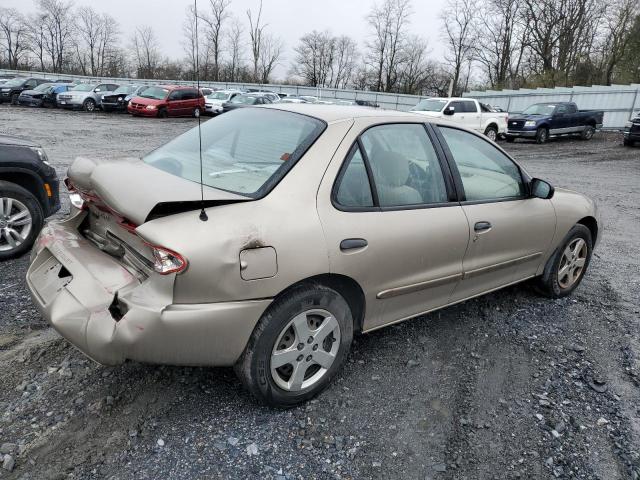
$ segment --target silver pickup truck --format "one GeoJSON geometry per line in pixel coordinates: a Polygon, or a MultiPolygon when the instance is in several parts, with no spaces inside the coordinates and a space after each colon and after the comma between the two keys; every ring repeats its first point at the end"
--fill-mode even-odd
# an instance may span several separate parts
{"type": "Polygon", "coordinates": [[[114,91],[118,88],[118,84],[105,83],[100,84],[80,84],[69,91],[58,95],[58,106],[62,108],[71,109],[82,109],[88,112],[93,112],[100,106],[102,95],[106,92],[114,91]]]}

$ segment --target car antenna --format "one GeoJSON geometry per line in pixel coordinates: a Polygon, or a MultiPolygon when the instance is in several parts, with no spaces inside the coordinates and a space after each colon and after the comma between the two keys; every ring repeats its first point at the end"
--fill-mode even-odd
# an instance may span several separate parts
{"type": "MultiPolygon", "coordinates": [[[[202,145],[201,122],[201,113],[200,111],[197,118],[198,122],[198,134],[199,148],[200,182],[201,204],[201,209],[199,217],[202,222],[207,221],[208,217],[205,208],[204,196],[203,175],[202,145]]],[[[198,94],[198,100],[201,94],[200,87],[199,60],[199,50],[198,27],[198,17],[197,0],[194,0],[195,35],[196,71],[196,78],[198,94]]]]}

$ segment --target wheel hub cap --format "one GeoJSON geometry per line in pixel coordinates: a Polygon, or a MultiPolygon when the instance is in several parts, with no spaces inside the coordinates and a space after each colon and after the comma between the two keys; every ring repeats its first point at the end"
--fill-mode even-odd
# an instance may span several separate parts
{"type": "Polygon", "coordinates": [[[32,224],[32,218],[27,206],[14,198],[0,197],[0,251],[9,251],[18,248],[27,238],[31,232],[32,224]]]}
{"type": "Polygon", "coordinates": [[[288,391],[299,391],[312,386],[322,379],[336,359],[340,343],[340,327],[334,316],[328,311],[321,309],[313,309],[301,313],[292,319],[281,332],[274,346],[271,357],[271,374],[274,381],[281,389],[288,391]]]}
{"type": "Polygon", "coordinates": [[[569,288],[577,282],[584,272],[588,250],[586,242],[582,238],[578,238],[570,242],[563,252],[558,271],[558,283],[561,288],[565,289],[569,288]]]}

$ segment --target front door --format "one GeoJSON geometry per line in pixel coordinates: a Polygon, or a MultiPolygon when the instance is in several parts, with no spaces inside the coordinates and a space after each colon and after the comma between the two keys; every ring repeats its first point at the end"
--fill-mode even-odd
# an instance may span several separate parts
{"type": "Polygon", "coordinates": [[[535,275],[543,259],[543,254],[551,244],[555,230],[555,212],[549,200],[530,198],[521,170],[510,158],[491,142],[477,135],[452,127],[439,126],[440,138],[452,162],[452,167],[458,170],[459,183],[458,188],[463,196],[461,204],[468,221],[470,235],[469,246],[463,261],[464,277],[453,296],[452,301],[465,299],[535,275]]]}
{"type": "Polygon", "coordinates": [[[360,118],[335,154],[318,192],[318,210],[323,226],[328,247],[331,273],[347,276],[357,281],[364,291],[367,310],[364,331],[446,305],[462,275],[462,261],[469,237],[467,220],[459,204],[452,201],[450,174],[447,167],[438,156],[424,125],[419,123],[388,124],[369,127],[372,121],[360,118]]]}

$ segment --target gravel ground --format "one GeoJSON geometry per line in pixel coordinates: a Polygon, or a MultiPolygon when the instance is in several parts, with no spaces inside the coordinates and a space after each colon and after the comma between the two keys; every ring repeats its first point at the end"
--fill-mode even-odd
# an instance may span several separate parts
{"type": "MultiPolygon", "coordinates": [[[[0,451],[0,478],[43,479],[75,478],[270,479],[471,479],[562,478],[637,479],[640,475],[640,349],[639,327],[640,149],[622,148],[619,134],[599,134],[590,142],[562,138],[543,145],[524,142],[504,146],[534,175],[593,196],[599,204],[606,227],[586,279],[572,297],[554,301],[537,296],[528,285],[517,286],[411,321],[356,338],[347,366],[326,392],[305,406],[282,412],[256,406],[229,369],[173,368],[130,363],[116,368],[101,367],[86,359],[51,330],[31,305],[24,280],[28,258],[0,264],[0,451]]],[[[129,156],[144,153],[194,125],[193,119],[157,121],[112,115],[33,110],[0,106],[0,132],[27,136],[43,144],[61,176],[75,156],[129,156]]]]}

